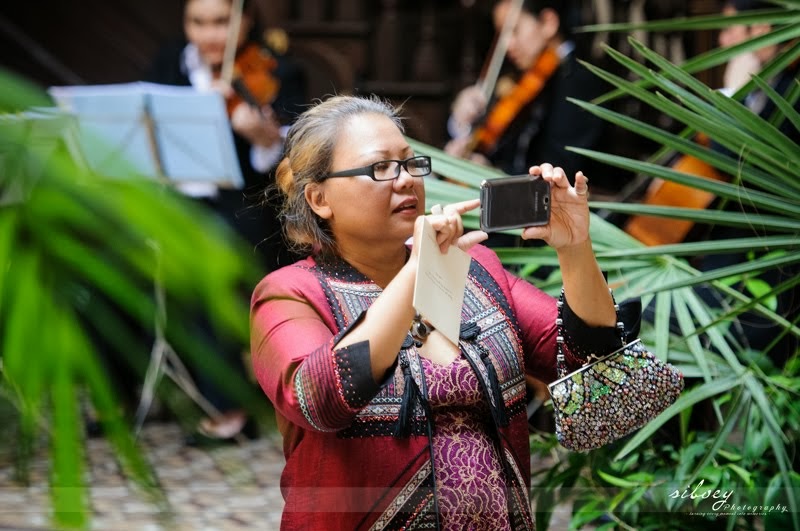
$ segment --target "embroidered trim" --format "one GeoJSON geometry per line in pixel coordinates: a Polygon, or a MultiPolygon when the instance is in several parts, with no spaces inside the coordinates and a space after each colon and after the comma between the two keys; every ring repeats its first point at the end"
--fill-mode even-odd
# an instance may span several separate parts
{"type": "Polygon", "coordinates": [[[299,405],[304,416],[311,426],[322,432],[332,432],[337,430],[334,428],[330,428],[320,425],[317,421],[316,415],[314,415],[311,406],[310,407],[311,402],[307,397],[304,383],[303,370],[298,370],[295,375],[294,383],[299,405]]]}
{"type": "MultiPolygon", "coordinates": [[[[397,495],[391,502],[370,529],[373,530],[383,530],[398,516],[410,501],[414,501],[414,495],[418,494],[432,472],[431,462],[427,461],[411,478],[403,487],[397,495]]],[[[409,522],[417,515],[425,513],[432,502],[432,492],[428,491],[425,495],[422,501],[416,507],[409,522]]]]}
{"type": "Polygon", "coordinates": [[[509,517],[515,529],[535,530],[535,527],[530,509],[530,500],[527,493],[526,483],[514,457],[509,448],[504,446],[503,449],[508,466],[514,474],[514,478],[507,478],[511,484],[508,489],[511,495],[508,500],[513,502],[513,507],[509,507],[509,517]],[[520,517],[525,521],[519,522],[520,517]]]}

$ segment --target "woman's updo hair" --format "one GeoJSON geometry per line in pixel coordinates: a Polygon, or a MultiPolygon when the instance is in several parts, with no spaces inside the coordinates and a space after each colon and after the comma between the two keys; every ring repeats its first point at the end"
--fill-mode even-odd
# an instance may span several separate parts
{"type": "Polygon", "coordinates": [[[336,243],[326,221],[315,214],[306,201],[304,189],[307,185],[322,182],[330,172],[333,154],[340,133],[353,117],[366,114],[375,114],[385,116],[392,120],[400,131],[404,131],[399,111],[389,103],[374,95],[366,97],[337,95],[318,102],[300,115],[290,129],[286,137],[284,157],[276,169],[276,185],[282,196],[281,216],[287,240],[297,252],[308,253],[337,254],[336,243]]]}

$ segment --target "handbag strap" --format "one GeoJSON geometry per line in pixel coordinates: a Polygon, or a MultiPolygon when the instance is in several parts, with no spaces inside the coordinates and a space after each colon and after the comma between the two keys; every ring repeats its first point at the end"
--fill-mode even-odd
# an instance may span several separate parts
{"type": "MultiPolygon", "coordinates": [[[[565,334],[563,323],[563,308],[566,301],[565,296],[564,288],[562,287],[559,298],[557,302],[557,317],[556,321],[557,329],[557,362],[556,366],[559,378],[562,378],[568,374],[568,370],[563,349],[565,334]]],[[[624,346],[626,342],[625,331],[625,325],[620,319],[620,311],[611,289],[609,289],[615,311],[617,321],[616,327],[620,335],[620,346],[624,346]]],[[[592,353],[587,356],[584,365],[590,363],[594,360],[603,356],[592,353]]]]}

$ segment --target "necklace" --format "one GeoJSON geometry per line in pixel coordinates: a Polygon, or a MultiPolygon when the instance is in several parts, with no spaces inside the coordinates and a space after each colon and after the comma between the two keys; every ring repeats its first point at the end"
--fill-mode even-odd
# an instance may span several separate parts
{"type": "Polygon", "coordinates": [[[410,329],[411,336],[415,341],[415,345],[418,349],[422,345],[430,334],[435,328],[431,323],[423,319],[419,313],[416,313],[412,321],[410,329]]]}

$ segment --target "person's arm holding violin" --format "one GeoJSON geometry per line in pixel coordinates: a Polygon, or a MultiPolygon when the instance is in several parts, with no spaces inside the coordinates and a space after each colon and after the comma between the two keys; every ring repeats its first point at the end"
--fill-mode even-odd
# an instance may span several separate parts
{"type": "Polygon", "coordinates": [[[247,105],[241,105],[236,108],[231,116],[232,129],[251,142],[250,162],[254,169],[263,173],[273,168],[279,161],[282,156],[285,132],[285,128],[280,125],[271,107],[267,106],[260,111],[247,105]]]}
{"type": "Polygon", "coordinates": [[[481,153],[475,152],[476,140],[476,126],[485,116],[488,110],[489,100],[494,92],[500,70],[507,52],[511,36],[524,0],[511,0],[509,9],[506,16],[501,22],[498,34],[492,50],[483,68],[478,82],[461,90],[454,101],[447,124],[448,132],[452,139],[444,146],[444,151],[453,156],[469,159],[478,164],[491,165],[490,160],[481,153]]]}
{"type": "MultiPolygon", "coordinates": [[[[271,169],[281,157],[283,146],[283,136],[280,123],[271,106],[267,105],[257,107],[245,101],[241,101],[230,112],[230,121],[232,130],[251,144],[250,161],[255,170],[265,172],[271,169]]],[[[218,80],[211,84],[213,88],[221,93],[227,100],[233,96],[235,90],[228,84],[218,80]]]]}
{"type": "Polygon", "coordinates": [[[277,144],[282,146],[282,139],[280,131],[280,125],[271,107],[266,105],[260,109],[255,108],[243,102],[235,108],[230,118],[232,127],[236,133],[248,140],[253,146],[257,146],[265,148],[271,148],[277,144]]]}
{"type": "Polygon", "coordinates": [[[447,126],[451,139],[443,148],[446,153],[453,156],[463,158],[467,157],[474,162],[485,165],[490,165],[489,160],[481,154],[473,152],[474,144],[473,134],[475,125],[486,113],[488,103],[480,86],[476,84],[464,88],[457,96],[452,106],[447,126]]]}
{"type": "Polygon", "coordinates": [[[454,101],[451,110],[451,114],[448,123],[448,133],[455,139],[471,135],[474,124],[483,116],[486,111],[488,103],[479,85],[475,84],[467,87],[461,90],[454,101]]]}

